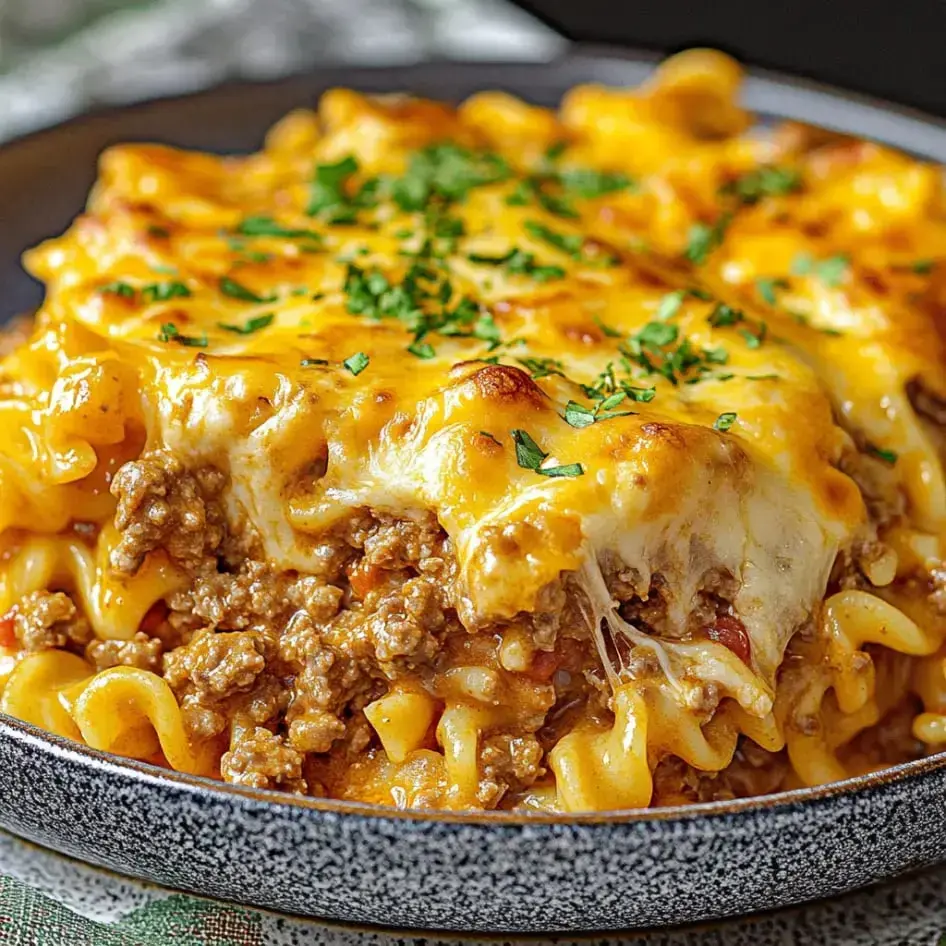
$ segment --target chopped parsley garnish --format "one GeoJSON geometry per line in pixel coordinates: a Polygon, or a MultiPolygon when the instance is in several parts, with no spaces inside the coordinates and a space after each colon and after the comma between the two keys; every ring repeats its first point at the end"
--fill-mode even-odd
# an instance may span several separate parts
{"type": "Polygon", "coordinates": [[[565,169],[560,171],[551,165],[552,159],[546,161],[539,171],[519,181],[506,199],[507,206],[524,206],[534,202],[552,214],[569,219],[580,217],[572,201],[591,199],[634,187],[635,183],[625,174],[618,172],[608,172],[582,168],[565,169]]]}
{"type": "Polygon", "coordinates": [[[362,352],[358,352],[343,360],[343,366],[355,376],[359,375],[368,365],[370,360],[369,356],[362,352]]]}
{"type": "Polygon", "coordinates": [[[898,459],[898,454],[894,451],[877,447],[873,445],[868,445],[868,452],[873,456],[890,465],[894,465],[898,459]]]}
{"type": "Polygon", "coordinates": [[[485,265],[504,266],[510,274],[529,276],[537,282],[543,282],[566,277],[566,270],[560,266],[536,264],[534,255],[517,248],[513,248],[501,256],[493,256],[477,254],[469,254],[468,259],[473,263],[485,265]]]}
{"type": "Polygon", "coordinates": [[[256,263],[266,263],[274,258],[273,254],[269,253],[265,253],[247,249],[243,240],[237,239],[229,239],[228,246],[235,252],[241,254],[241,259],[235,262],[234,266],[243,264],[247,262],[256,263]]]}
{"type": "Polygon", "coordinates": [[[435,357],[436,351],[430,343],[418,340],[415,340],[412,344],[407,347],[407,351],[419,358],[424,359],[430,359],[435,357]]]}
{"type": "Polygon", "coordinates": [[[929,274],[934,269],[935,261],[927,259],[921,259],[913,262],[910,266],[911,271],[916,274],[925,275],[929,274]]]}
{"type": "Polygon", "coordinates": [[[525,222],[524,226],[527,232],[534,238],[546,243],[577,260],[581,260],[584,241],[584,237],[577,235],[560,233],[539,222],[530,220],[525,222]]]}
{"type": "Polygon", "coordinates": [[[664,295],[661,299],[657,310],[656,317],[661,320],[667,320],[673,317],[681,307],[686,294],[686,290],[677,290],[664,295]]]}
{"type": "Polygon", "coordinates": [[[601,421],[624,416],[633,416],[636,412],[630,411],[615,411],[614,408],[621,404],[628,396],[625,391],[620,391],[599,401],[594,408],[588,408],[572,400],[567,402],[563,417],[570,426],[580,429],[601,421]]]}
{"type": "Polygon", "coordinates": [[[515,429],[511,431],[515,446],[517,462],[520,467],[548,477],[576,477],[585,473],[581,463],[574,463],[543,468],[542,464],[548,456],[525,430],[515,429]]]}
{"type": "Polygon", "coordinates": [[[274,314],[270,313],[250,319],[242,325],[223,323],[218,323],[218,327],[224,330],[238,334],[245,335],[252,334],[270,325],[274,319],[274,314]]]}
{"type": "Polygon", "coordinates": [[[847,271],[849,263],[848,257],[840,254],[816,262],[810,254],[800,253],[794,258],[791,268],[792,274],[801,276],[808,275],[815,275],[830,287],[836,287],[841,283],[847,271]]]}
{"type": "Polygon", "coordinates": [[[689,288],[671,291],[661,298],[656,315],[659,320],[666,320],[672,318],[680,308],[684,300],[689,296],[706,301],[711,298],[708,293],[698,288],[689,288]]]}
{"type": "Polygon", "coordinates": [[[606,337],[617,338],[622,338],[622,333],[602,321],[598,316],[594,316],[593,320],[597,326],[606,337]]]}
{"type": "Polygon", "coordinates": [[[260,303],[274,301],[272,296],[265,298],[258,295],[246,287],[229,277],[225,276],[220,278],[219,285],[221,292],[230,297],[244,301],[254,303],[260,303]]]}
{"type": "Polygon", "coordinates": [[[734,412],[724,412],[719,415],[713,424],[713,428],[718,431],[725,432],[730,430],[737,418],[737,414],[734,412]]]}
{"type": "Polygon", "coordinates": [[[301,360],[300,365],[304,367],[324,366],[329,364],[329,360],[314,358],[306,358],[301,360]]]}
{"type": "Polygon", "coordinates": [[[745,320],[744,312],[721,302],[715,306],[708,319],[710,325],[714,327],[721,327],[734,325],[745,320]]]}
{"type": "Polygon", "coordinates": [[[764,321],[754,322],[746,317],[742,311],[721,302],[714,307],[708,318],[709,324],[714,327],[729,327],[739,325],[745,326],[739,328],[739,333],[750,349],[756,349],[760,347],[768,335],[768,326],[764,321]]]}
{"type": "Polygon", "coordinates": [[[761,297],[764,301],[773,306],[777,305],[776,289],[787,289],[789,285],[786,280],[778,278],[766,277],[761,277],[756,280],[756,286],[761,297]]]}
{"type": "Polygon", "coordinates": [[[141,292],[143,300],[147,303],[162,302],[177,298],[190,297],[192,294],[190,290],[184,283],[177,281],[171,281],[164,283],[156,283],[143,286],[141,292]]]}
{"type": "Polygon", "coordinates": [[[310,216],[319,216],[327,222],[338,224],[355,222],[358,208],[351,203],[346,193],[346,186],[350,178],[357,172],[359,167],[355,158],[350,155],[334,163],[317,165],[311,187],[309,204],[306,212],[310,216]]]}
{"type": "Polygon", "coordinates": [[[689,338],[680,338],[679,328],[670,322],[649,322],[628,341],[621,351],[630,361],[645,369],[649,373],[658,373],[677,386],[693,369],[700,375],[707,373],[710,364],[725,364],[728,360],[728,354],[724,348],[708,349],[698,349],[689,338]]]}
{"type": "Polygon", "coordinates": [[[722,193],[735,196],[744,204],[754,204],[764,197],[786,195],[799,190],[802,184],[801,174],[796,169],[765,166],[746,172],[720,189],[722,193]]]}
{"type": "Polygon", "coordinates": [[[106,294],[116,295],[124,298],[134,298],[136,295],[136,289],[129,284],[121,281],[117,281],[104,285],[99,288],[99,293],[106,294]]]}
{"type": "Polygon", "coordinates": [[[471,151],[450,141],[426,147],[412,156],[407,173],[393,182],[391,196],[401,209],[408,212],[423,210],[435,196],[447,202],[464,200],[471,189],[507,179],[511,173],[509,166],[501,156],[488,152],[471,151]]]}
{"type": "Polygon", "coordinates": [[[562,361],[550,358],[544,358],[526,357],[526,358],[515,359],[527,369],[533,379],[539,379],[555,375],[565,377],[562,361]]]}
{"type": "Polygon", "coordinates": [[[678,338],[679,330],[677,326],[659,322],[649,322],[639,331],[635,337],[642,345],[653,349],[672,344],[678,338]]]}
{"type": "MultiPolygon", "coordinates": [[[[656,395],[655,387],[637,387],[622,379],[618,380],[615,375],[614,363],[608,363],[604,371],[600,373],[592,385],[581,385],[584,394],[591,399],[597,401],[607,401],[619,393],[624,394],[629,400],[639,403],[647,403],[653,400],[656,395]]],[[[630,362],[622,358],[622,366],[630,372],[630,362]]]]}
{"type": "Polygon", "coordinates": [[[768,328],[765,322],[758,323],[758,330],[755,332],[749,329],[741,328],[739,333],[745,341],[748,348],[753,349],[760,348],[768,332],[768,328]]]}
{"type": "MultiPolygon", "coordinates": [[[[175,298],[191,297],[192,293],[185,283],[177,281],[147,284],[140,289],[142,301],[149,304],[151,303],[169,301],[175,298]]],[[[117,281],[100,287],[99,292],[106,294],[111,294],[130,299],[135,299],[140,291],[129,284],[122,281],[117,281]]]]}
{"type": "Polygon", "coordinates": [[[269,236],[290,239],[305,238],[319,242],[322,238],[320,234],[308,229],[297,229],[284,227],[269,216],[252,216],[244,219],[236,228],[237,232],[244,236],[257,237],[269,236]]]}
{"type": "Polygon", "coordinates": [[[593,169],[575,168],[561,171],[558,175],[558,179],[566,193],[575,197],[585,199],[592,199],[616,192],[629,189],[635,186],[634,182],[625,174],[618,172],[597,171],[593,169]]]}
{"type": "Polygon", "coordinates": [[[198,336],[193,336],[182,334],[174,323],[163,323],[158,334],[158,340],[165,343],[174,342],[189,347],[197,347],[204,348],[208,346],[208,339],[206,335],[198,336]]]}
{"type": "Polygon", "coordinates": [[[725,234],[731,220],[731,214],[723,214],[711,225],[696,223],[690,228],[687,246],[684,254],[687,259],[695,265],[701,265],[706,262],[710,254],[722,244],[725,234]]]}
{"type": "Polygon", "coordinates": [[[496,444],[502,446],[501,441],[492,434],[487,431],[479,431],[480,436],[484,437],[496,444]]]}
{"type": "Polygon", "coordinates": [[[165,227],[157,225],[149,225],[147,229],[148,234],[160,239],[165,239],[170,237],[170,231],[165,227]]]}
{"type": "Polygon", "coordinates": [[[523,180],[518,182],[513,190],[505,199],[505,203],[510,206],[525,206],[529,204],[534,194],[534,187],[527,181],[523,180]]]}

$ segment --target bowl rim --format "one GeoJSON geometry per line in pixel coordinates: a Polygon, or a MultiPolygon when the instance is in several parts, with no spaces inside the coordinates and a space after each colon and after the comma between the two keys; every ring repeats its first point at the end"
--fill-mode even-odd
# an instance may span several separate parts
{"type": "Polygon", "coordinates": [[[913,782],[946,768],[946,751],[834,782],[744,798],[661,807],[572,813],[532,811],[527,812],[430,809],[399,809],[392,806],[349,800],[296,795],[273,789],[259,789],[169,769],[152,763],[97,750],[0,712],[0,740],[7,738],[29,751],[39,751],[67,763],[90,768],[116,780],[143,782],[156,789],[173,789],[251,807],[262,805],[300,811],[357,818],[363,821],[394,820],[419,824],[433,822],[467,827],[498,828],[562,827],[603,828],[618,825],[651,825],[725,819],[740,815],[789,813],[801,805],[810,806],[844,797],[866,796],[873,790],[889,788],[903,782],[913,782]]]}
{"type": "MultiPolygon", "coordinates": [[[[247,806],[275,805],[283,809],[371,821],[394,820],[420,825],[430,823],[489,829],[555,828],[607,828],[618,825],[653,825],[725,818],[762,812],[777,814],[804,805],[826,803],[838,797],[866,796],[869,792],[922,778],[946,767],[946,751],[827,784],[729,800],[649,808],[576,813],[400,809],[373,803],[292,795],[282,791],[241,786],[94,749],[0,712],[0,737],[9,739],[28,751],[39,751],[69,763],[91,768],[116,779],[143,782],[159,790],[164,787],[247,806]]],[[[227,81],[187,93],[149,98],[124,106],[96,108],[53,125],[12,138],[0,146],[0,156],[43,144],[43,140],[98,121],[120,122],[122,116],[219,95],[239,95],[241,91],[295,84],[321,89],[335,83],[376,84],[385,77],[404,83],[448,72],[473,79],[481,75],[501,87],[520,80],[545,80],[593,66],[629,69],[635,66],[651,69],[665,57],[651,50],[575,42],[559,55],[545,62],[495,61],[432,61],[384,66],[327,64],[276,79],[227,81]]],[[[946,165],[946,119],[875,97],[783,73],[746,66],[742,100],[749,110],[784,119],[798,113],[798,108],[784,109],[785,95],[806,107],[804,121],[876,141],[946,165]],[[818,120],[833,106],[831,121],[818,120]]]]}

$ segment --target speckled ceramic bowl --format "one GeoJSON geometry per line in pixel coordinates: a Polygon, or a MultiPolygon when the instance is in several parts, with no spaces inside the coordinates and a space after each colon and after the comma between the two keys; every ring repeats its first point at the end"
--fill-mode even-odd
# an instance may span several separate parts
{"type": "MultiPolygon", "coordinates": [[[[397,813],[356,804],[295,799],[221,785],[110,757],[44,734],[25,724],[0,716],[0,826],[63,853],[171,887],[282,911],[360,923],[484,932],[600,931],[669,925],[744,913],[829,896],[946,858],[946,831],[942,811],[946,782],[946,754],[827,787],[744,801],[631,813],[563,818],[397,813]]],[[[0,149],[0,317],[35,306],[40,290],[18,269],[20,250],[69,224],[93,179],[96,154],[109,142],[144,138],[226,152],[254,148],[271,122],[293,107],[312,102],[325,87],[342,84],[370,90],[407,90],[457,99],[485,86],[504,88],[536,102],[553,104],[569,86],[586,81],[636,85],[654,65],[651,57],[578,52],[547,66],[434,65],[383,70],[328,70],[273,84],[225,87],[207,93],[84,118],[0,149]]],[[[796,118],[887,141],[946,163],[946,126],[907,112],[780,77],[756,74],[747,83],[746,104],[763,115],[796,118]]]]}

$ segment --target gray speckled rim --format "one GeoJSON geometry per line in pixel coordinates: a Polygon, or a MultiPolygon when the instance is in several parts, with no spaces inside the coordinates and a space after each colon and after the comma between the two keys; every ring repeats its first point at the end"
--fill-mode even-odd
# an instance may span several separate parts
{"type": "Polygon", "coordinates": [[[445,823],[534,825],[541,824],[619,824],[667,821],[762,811],[819,801],[887,786],[946,769],[946,751],[870,773],[823,785],[731,800],[631,810],[614,810],[566,814],[535,811],[525,815],[507,811],[449,811],[403,810],[363,802],[292,795],[281,791],[240,786],[207,777],[186,774],[141,761],[93,749],[0,712],[0,737],[12,739],[35,751],[48,751],[74,765],[92,766],[106,777],[126,778],[130,777],[160,784],[171,782],[197,792],[209,791],[264,803],[371,819],[426,821],[445,823]]]}
{"type": "MultiPolygon", "coordinates": [[[[940,813],[946,792],[946,753],[835,784],[751,799],[650,810],[573,815],[403,812],[352,802],[302,798],[232,786],[97,752],[0,716],[0,826],[55,850],[136,877],[212,897],[343,922],[478,932],[594,931],[675,925],[783,906],[834,894],[946,859],[946,827],[940,813]]],[[[453,99],[485,87],[499,87],[547,104],[582,80],[632,86],[645,78],[658,58],[652,54],[579,49],[547,65],[433,64],[377,70],[334,68],[274,83],[236,85],[81,118],[0,148],[0,201],[7,225],[0,229],[0,320],[33,303],[37,290],[12,262],[22,247],[62,228],[80,206],[100,147],[117,140],[151,138],[217,151],[254,148],[270,121],[331,85],[344,84],[371,91],[401,89],[453,99]]],[[[753,72],[744,87],[747,106],[769,118],[792,117],[886,142],[946,163],[946,123],[858,96],[767,73],[753,72]]]]}

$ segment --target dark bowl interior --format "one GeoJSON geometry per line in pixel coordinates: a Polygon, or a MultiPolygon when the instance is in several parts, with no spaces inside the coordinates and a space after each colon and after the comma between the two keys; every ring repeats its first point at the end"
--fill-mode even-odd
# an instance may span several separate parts
{"type": "MultiPolygon", "coordinates": [[[[668,925],[738,914],[835,894],[946,858],[946,834],[938,812],[946,785],[946,755],[836,785],[740,802],[577,818],[407,814],[346,803],[288,799],[275,793],[247,791],[120,760],[47,736],[20,722],[0,716],[0,826],[64,853],[141,878],[193,892],[283,911],[361,923],[472,931],[610,930],[668,925]]],[[[584,81],[635,86],[656,61],[650,55],[580,50],[546,65],[435,64],[378,70],[330,68],[276,83],[228,85],[200,94],[87,116],[0,148],[0,286],[0,320],[35,307],[41,288],[18,267],[21,250],[65,228],[84,202],[101,148],[118,141],[151,140],[221,152],[244,152],[258,146],[267,127],[293,107],[312,104],[326,87],[345,85],[369,91],[405,90],[454,101],[483,88],[502,88],[539,104],[554,104],[570,86],[584,81]]],[[[745,101],[765,119],[793,117],[897,145],[914,153],[946,162],[946,126],[917,114],[783,77],[756,73],[747,81],[745,101]]]]}

